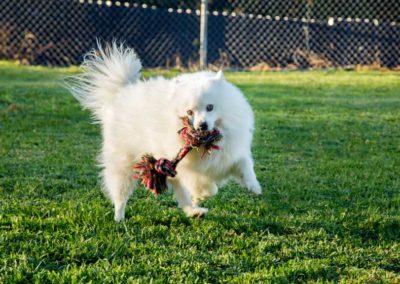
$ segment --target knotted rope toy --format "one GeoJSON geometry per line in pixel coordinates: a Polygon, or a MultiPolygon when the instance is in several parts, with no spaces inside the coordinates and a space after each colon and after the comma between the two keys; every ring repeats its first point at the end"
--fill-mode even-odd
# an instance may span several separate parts
{"type": "Polygon", "coordinates": [[[212,150],[219,150],[218,146],[214,144],[222,139],[221,133],[216,129],[209,131],[197,131],[191,124],[188,117],[182,117],[183,128],[178,131],[178,133],[185,143],[173,160],[169,160],[164,158],[157,159],[149,154],[145,154],[138,163],[133,166],[134,172],[133,178],[141,180],[141,183],[151,192],[156,196],[159,194],[167,190],[167,177],[175,177],[177,173],[176,168],[179,162],[193,149],[203,148],[202,159],[206,153],[211,153],[212,150]]]}

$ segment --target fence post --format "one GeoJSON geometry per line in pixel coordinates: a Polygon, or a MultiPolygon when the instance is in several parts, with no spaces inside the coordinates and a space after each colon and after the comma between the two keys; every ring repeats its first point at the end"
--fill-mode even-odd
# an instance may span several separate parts
{"type": "Polygon", "coordinates": [[[199,66],[200,64],[200,69],[203,70],[207,68],[207,24],[208,14],[207,16],[208,10],[208,0],[201,0],[200,22],[200,48],[199,52],[200,54],[200,59],[199,66]]]}

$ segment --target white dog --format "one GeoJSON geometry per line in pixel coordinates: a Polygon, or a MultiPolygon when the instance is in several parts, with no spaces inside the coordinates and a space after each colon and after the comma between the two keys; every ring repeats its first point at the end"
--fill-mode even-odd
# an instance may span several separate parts
{"type": "Polygon", "coordinates": [[[219,130],[224,138],[216,144],[221,148],[203,157],[201,152],[192,151],[178,164],[176,178],[168,178],[168,185],[172,187],[179,205],[189,217],[202,216],[209,210],[198,206],[200,201],[217,193],[217,185],[232,177],[254,193],[261,194],[261,188],[254,172],[251,151],[254,119],[252,110],[242,93],[234,86],[225,80],[222,73],[203,72],[181,75],[173,79],[155,78],[145,81],[140,79],[141,63],[132,49],[114,43],[104,48],[99,45],[99,51],[87,53],[83,66],[86,72],[71,78],[69,89],[85,108],[91,110],[96,120],[101,123],[103,140],[102,152],[100,157],[104,188],[115,206],[115,221],[124,220],[126,204],[130,194],[138,182],[132,178],[132,166],[141,159],[142,155],[148,153],[157,158],[173,159],[184,143],[177,132],[182,126],[181,117],[188,116],[193,127],[211,130],[215,128],[219,130]]]}

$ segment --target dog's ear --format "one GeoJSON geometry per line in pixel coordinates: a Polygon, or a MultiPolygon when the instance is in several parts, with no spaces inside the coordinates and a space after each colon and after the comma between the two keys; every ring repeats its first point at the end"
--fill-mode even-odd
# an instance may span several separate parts
{"type": "Polygon", "coordinates": [[[222,70],[219,70],[216,75],[215,79],[218,81],[220,81],[224,79],[224,76],[222,70]]]}
{"type": "Polygon", "coordinates": [[[171,78],[172,86],[170,90],[167,95],[167,99],[169,100],[176,99],[176,98],[179,93],[180,88],[181,90],[181,84],[182,86],[183,82],[182,78],[178,77],[176,77],[172,79],[171,78]]]}

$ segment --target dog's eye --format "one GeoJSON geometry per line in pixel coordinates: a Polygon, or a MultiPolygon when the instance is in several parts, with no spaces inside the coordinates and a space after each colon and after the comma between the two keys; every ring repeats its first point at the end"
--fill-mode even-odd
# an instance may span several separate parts
{"type": "Polygon", "coordinates": [[[206,106],[206,110],[209,112],[213,110],[214,106],[211,104],[210,104],[206,106]]]}
{"type": "Polygon", "coordinates": [[[190,116],[194,115],[193,114],[193,111],[191,110],[187,110],[187,114],[190,116]]]}

